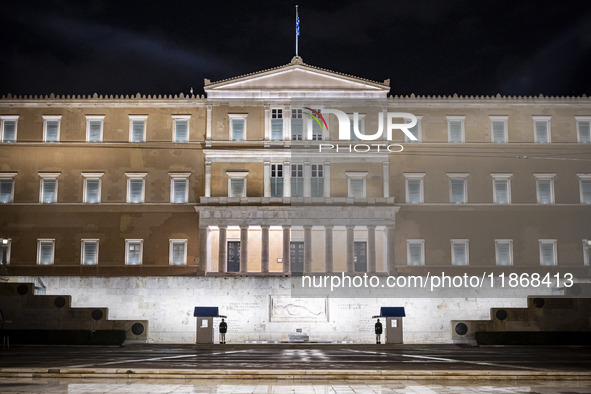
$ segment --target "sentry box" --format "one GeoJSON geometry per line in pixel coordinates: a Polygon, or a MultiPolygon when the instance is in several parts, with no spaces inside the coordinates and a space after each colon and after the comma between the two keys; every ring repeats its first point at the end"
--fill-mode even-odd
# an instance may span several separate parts
{"type": "Polygon", "coordinates": [[[372,318],[385,318],[385,344],[403,344],[403,320],[402,318],[406,316],[404,307],[381,307],[381,311],[380,315],[372,316],[372,318]]]}
{"type": "Polygon", "coordinates": [[[224,315],[219,315],[218,307],[202,307],[196,306],[194,309],[194,315],[197,319],[196,334],[196,344],[214,344],[214,333],[213,318],[228,318],[224,315]]]}

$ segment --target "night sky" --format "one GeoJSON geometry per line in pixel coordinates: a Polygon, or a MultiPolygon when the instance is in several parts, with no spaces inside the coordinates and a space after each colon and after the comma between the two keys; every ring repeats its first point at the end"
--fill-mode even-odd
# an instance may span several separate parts
{"type": "Polygon", "coordinates": [[[426,0],[398,1],[181,1],[133,1],[79,0],[3,1],[0,13],[1,28],[0,94],[93,94],[171,94],[189,91],[192,86],[197,94],[202,92],[203,78],[217,80],[287,64],[295,54],[295,4],[299,4],[301,25],[300,54],[308,64],[374,80],[391,79],[391,94],[447,94],[488,95],[497,93],[515,95],[591,95],[591,1],[538,0],[534,1],[426,0]]]}

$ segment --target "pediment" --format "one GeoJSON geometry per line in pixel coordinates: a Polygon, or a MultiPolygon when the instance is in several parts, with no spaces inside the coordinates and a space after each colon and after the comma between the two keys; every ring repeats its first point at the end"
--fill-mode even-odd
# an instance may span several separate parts
{"type": "Polygon", "coordinates": [[[311,66],[297,60],[287,65],[246,75],[211,83],[206,79],[205,90],[209,98],[250,98],[323,96],[327,97],[332,96],[386,97],[389,90],[389,80],[381,83],[311,66]]]}

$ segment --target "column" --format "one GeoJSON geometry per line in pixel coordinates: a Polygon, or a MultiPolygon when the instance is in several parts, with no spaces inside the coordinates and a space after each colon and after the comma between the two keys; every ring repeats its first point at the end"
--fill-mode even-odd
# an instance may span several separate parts
{"type": "Polygon", "coordinates": [[[207,269],[208,242],[209,228],[208,226],[199,226],[199,235],[200,245],[199,254],[199,258],[198,273],[206,273],[207,269]]]}
{"type": "Polygon", "coordinates": [[[270,188],[271,190],[270,183],[270,162],[265,160],[264,165],[264,197],[270,197],[270,188]]]}
{"type": "Polygon", "coordinates": [[[304,184],[303,191],[303,196],[306,197],[311,197],[311,164],[309,161],[305,161],[303,167],[303,180],[304,184]]]}
{"type": "Polygon", "coordinates": [[[330,194],[331,185],[330,180],[331,179],[330,172],[330,162],[325,162],[324,165],[324,197],[328,199],[331,195],[330,194]]]}
{"type": "Polygon", "coordinates": [[[207,160],[205,163],[205,197],[211,197],[211,161],[207,160]]]}
{"type": "Polygon", "coordinates": [[[311,272],[312,270],[312,225],[305,225],[304,228],[304,272],[311,272]]]}
{"type": "Polygon", "coordinates": [[[291,197],[291,168],[290,163],[289,161],[285,161],[283,165],[283,180],[284,184],[283,187],[283,197],[291,197]]]}
{"type": "Polygon", "coordinates": [[[248,225],[241,225],[240,228],[240,273],[244,273],[248,272],[248,225]]]}
{"type": "Polygon", "coordinates": [[[290,271],[290,226],[282,226],[283,230],[283,272],[285,273],[289,273],[290,271]]]}
{"type": "Polygon", "coordinates": [[[382,163],[383,165],[383,197],[387,198],[388,196],[389,198],[389,163],[390,162],[386,161],[382,163]]]}
{"type": "Polygon", "coordinates": [[[333,261],[333,226],[325,226],[325,271],[331,274],[334,270],[333,261]]]}
{"type": "Polygon", "coordinates": [[[265,273],[269,273],[269,225],[261,225],[262,232],[261,235],[261,272],[265,273]]]}
{"type": "Polygon", "coordinates": [[[264,105],[264,117],[265,115],[264,122],[264,140],[266,141],[270,141],[271,139],[271,109],[270,105],[264,105]]]}
{"type": "Polygon", "coordinates": [[[376,225],[367,225],[368,235],[368,251],[367,255],[368,261],[368,273],[376,273],[376,240],[375,233],[376,225]]]}
{"type": "Polygon", "coordinates": [[[223,226],[219,226],[219,241],[218,264],[218,271],[224,273],[227,271],[227,247],[226,243],[227,237],[227,226],[223,226]]]}
{"type": "Polygon", "coordinates": [[[347,272],[355,272],[354,263],[354,230],[355,226],[349,225],[346,228],[346,234],[347,242],[346,246],[347,254],[347,272]]]}
{"type": "Polygon", "coordinates": [[[397,273],[395,265],[395,256],[394,251],[395,253],[394,244],[395,240],[394,239],[394,226],[386,226],[385,229],[386,233],[387,247],[387,261],[386,259],[387,270],[390,275],[393,275],[397,273]]]}
{"type": "Polygon", "coordinates": [[[286,104],[283,108],[283,128],[284,132],[283,139],[285,141],[290,141],[291,139],[291,106],[286,104]]]}
{"type": "Polygon", "coordinates": [[[211,140],[212,126],[212,106],[213,105],[210,104],[206,105],[206,141],[210,141],[211,140]]]}

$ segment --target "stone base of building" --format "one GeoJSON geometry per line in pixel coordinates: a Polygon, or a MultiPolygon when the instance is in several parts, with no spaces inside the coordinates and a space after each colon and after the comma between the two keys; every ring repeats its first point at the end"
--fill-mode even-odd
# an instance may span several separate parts
{"type": "MultiPolygon", "coordinates": [[[[196,343],[196,319],[193,315],[194,306],[218,306],[220,315],[227,315],[228,331],[226,338],[228,343],[242,343],[248,341],[289,341],[289,335],[301,331],[309,336],[309,342],[332,342],[375,343],[374,326],[375,320],[372,316],[379,315],[381,306],[403,306],[406,310],[404,321],[404,343],[452,343],[452,320],[477,320],[490,318],[490,308],[527,307],[527,295],[511,298],[484,298],[291,298],[291,279],[284,277],[109,277],[48,276],[44,277],[20,277],[11,279],[21,282],[35,282],[37,294],[58,295],[71,295],[73,307],[107,307],[111,319],[131,319],[148,320],[150,329],[148,343],[196,343]]],[[[216,329],[220,319],[213,319],[216,329]]],[[[217,331],[213,343],[219,342],[217,331]]]]}

